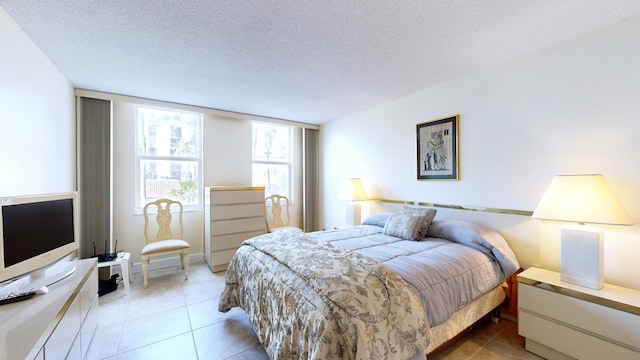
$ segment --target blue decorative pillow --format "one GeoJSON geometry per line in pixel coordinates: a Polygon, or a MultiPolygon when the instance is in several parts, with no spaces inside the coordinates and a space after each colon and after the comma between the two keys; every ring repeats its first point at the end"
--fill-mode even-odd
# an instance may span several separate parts
{"type": "Polygon", "coordinates": [[[436,215],[436,209],[416,207],[404,206],[401,209],[400,214],[415,216],[421,216],[424,218],[423,222],[420,227],[419,231],[419,235],[421,239],[426,238],[430,226],[432,222],[436,215]]]}
{"type": "Polygon", "coordinates": [[[382,212],[380,213],[376,213],[369,216],[364,220],[362,224],[365,225],[371,225],[380,227],[384,227],[389,217],[395,213],[387,212],[382,212]]]}
{"type": "Polygon", "coordinates": [[[498,260],[505,274],[509,275],[518,270],[520,265],[515,255],[504,238],[495,230],[484,225],[474,223],[460,220],[442,220],[438,221],[434,221],[429,231],[429,237],[434,237],[441,238],[456,242],[470,247],[480,251],[498,260]]]}
{"type": "Polygon", "coordinates": [[[407,240],[417,241],[423,239],[420,235],[420,228],[424,220],[424,216],[414,216],[403,214],[393,214],[387,220],[383,230],[383,234],[398,237],[407,240]]]}

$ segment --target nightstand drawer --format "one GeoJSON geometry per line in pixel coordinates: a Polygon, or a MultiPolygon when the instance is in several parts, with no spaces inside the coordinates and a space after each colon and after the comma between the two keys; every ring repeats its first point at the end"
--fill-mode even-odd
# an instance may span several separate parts
{"type": "Polygon", "coordinates": [[[603,288],[597,290],[562,281],[560,273],[534,267],[526,270],[518,275],[519,297],[518,329],[520,335],[525,336],[525,349],[548,359],[640,359],[640,291],[605,283],[603,288]]]}
{"type": "Polygon", "coordinates": [[[561,323],[570,328],[577,328],[586,333],[596,334],[600,338],[604,338],[611,342],[620,344],[640,351],[640,316],[594,303],[559,294],[555,292],[520,283],[519,288],[519,306],[521,311],[530,315],[538,315],[542,318],[550,319],[557,323],[561,323]]]}
{"type": "Polygon", "coordinates": [[[532,340],[554,349],[562,349],[563,353],[577,359],[583,359],[587,360],[591,359],[598,360],[604,359],[637,360],[640,355],[639,353],[628,348],[611,343],[611,339],[601,339],[595,334],[588,334],[570,327],[565,324],[559,323],[552,319],[543,318],[521,309],[518,318],[520,335],[526,337],[527,341],[532,340]]]}

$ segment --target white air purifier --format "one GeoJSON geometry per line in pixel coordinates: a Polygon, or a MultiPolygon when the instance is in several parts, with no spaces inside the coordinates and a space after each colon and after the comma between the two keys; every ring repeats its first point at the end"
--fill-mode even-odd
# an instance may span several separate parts
{"type": "Polygon", "coordinates": [[[604,280],[604,255],[603,232],[594,227],[583,225],[564,226],[561,230],[561,280],[567,282],[594,289],[602,289],[604,280]]]}

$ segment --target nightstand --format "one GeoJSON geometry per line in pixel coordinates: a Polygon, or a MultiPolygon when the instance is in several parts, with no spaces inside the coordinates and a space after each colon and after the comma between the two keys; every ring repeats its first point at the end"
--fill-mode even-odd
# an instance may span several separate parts
{"type": "Polygon", "coordinates": [[[640,359],[640,291],[608,284],[598,291],[561,281],[559,273],[537,268],[530,268],[518,275],[519,297],[518,327],[520,335],[526,338],[525,345],[527,350],[548,359],[640,359]]]}

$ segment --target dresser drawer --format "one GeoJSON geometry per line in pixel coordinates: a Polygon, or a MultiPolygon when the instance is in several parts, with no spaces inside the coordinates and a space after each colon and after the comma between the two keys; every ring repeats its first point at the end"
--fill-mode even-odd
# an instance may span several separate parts
{"type": "Polygon", "coordinates": [[[45,359],[65,359],[71,348],[75,348],[76,340],[81,325],[80,312],[80,302],[79,297],[75,297],[75,298],[56,326],[55,330],[48,339],[44,348],[45,350],[45,359]]]}
{"type": "Polygon", "coordinates": [[[242,233],[237,234],[221,235],[217,236],[211,240],[215,242],[215,251],[231,249],[236,250],[240,247],[241,243],[245,240],[255,236],[260,235],[264,233],[263,231],[256,231],[252,232],[242,233]]]}
{"type": "Polygon", "coordinates": [[[615,343],[620,343],[632,348],[640,349],[640,316],[591,302],[559,294],[555,292],[520,283],[519,292],[519,306],[522,312],[533,314],[538,314],[542,317],[566,324],[566,326],[578,328],[587,333],[597,334],[602,338],[606,338],[615,343]]]}
{"type": "Polygon", "coordinates": [[[98,273],[97,269],[93,271],[88,280],[82,288],[80,292],[80,304],[81,322],[84,322],[87,315],[95,301],[98,297],[98,273]]]}
{"type": "Polygon", "coordinates": [[[216,207],[212,210],[210,215],[212,220],[219,220],[239,218],[254,217],[260,217],[264,218],[265,214],[265,207],[263,203],[257,204],[243,204],[221,205],[216,207]]]}
{"type": "Polygon", "coordinates": [[[236,251],[236,249],[231,249],[227,250],[213,252],[211,253],[211,257],[210,268],[215,272],[221,271],[225,271],[232,258],[236,251]]]}
{"type": "Polygon", "coordinates": [[[216,190],[211,192],[211,204],[215,205],[228,204],[257,203],[261,203],[264,204],[264,191],[248,190],[216,190]]]}
{"type": "Polygon", "coordinates": [[[264,217],[257,217],[255,218],[247,218],[212,221],[211,224],[211,235],[214,239],[212,240],[215,244],[215,237],[222,235],[255,232],[263,233],[266,226],[265,219],[264,217]]]}
{"type": "MultiPolygon", "coordinates": [[[[82,358],[84,359],[89,351],[94,335],[98,327],[100,314],[99,313],[99,301],[96,293],[87,315],[82,324],[80,332],[81,345],[82,349],[82,358]]],[[[96,281],[97,284],[97,278],[96,281]]]]}

